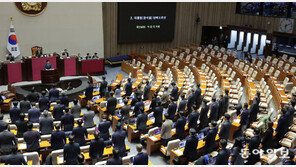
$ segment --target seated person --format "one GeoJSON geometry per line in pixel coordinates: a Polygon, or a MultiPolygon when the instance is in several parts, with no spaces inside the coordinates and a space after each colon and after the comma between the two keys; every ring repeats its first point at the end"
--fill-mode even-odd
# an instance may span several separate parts
{"type": "Polygon", "coordinates": [[[9,53],[6,59],[6,60],[10,61],[14,61],[16,59],[11,55],[13,54],[9,53]]]}
{"type": "Polygon", "coordinates": [[[64,53],[63,51],[62,56],[69,57],[69,54],[67,50],[68,49],[64,49],[64,53]]]}
{"type": "Polygon", "coordinates": [[[91,59],[91,57],[89,53],[88,52],[85,58],[87,60],[91,59]]]}
{"type": "Polygon", "coordinates": [[[51,65],[50,60],[47,60],[45,65],[44,68],[45,70],[49,70],[52,69],[52,63],[51,65]]]}
{"type": "Polygon", "coordinates": [[[96,52],[95,54],[94,52],[94,56],[93,54],[92,59],[98,59],[99,58],[96,52]]]}

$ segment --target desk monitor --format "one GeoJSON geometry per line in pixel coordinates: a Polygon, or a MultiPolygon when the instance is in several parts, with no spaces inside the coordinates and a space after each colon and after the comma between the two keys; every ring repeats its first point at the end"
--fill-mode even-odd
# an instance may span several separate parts
{"type": "Polygon", "coordinates": [[[153,114],[149,114],[149,120],[155,119],[154,118],[153,114]]]}
{"type": "Polygon", "coordinates": [[[179,143],[179,147],[180,149],[184,147],[185,147],[186,141],[187,140],[184,140],[179,143]]]}
{"type": "Polygon", "coordinates": [[[160,134],[161,130],[161,128],[157,128],[159,129],[155,129],[154,134],[155,132],[155,136],[156,135],[160,134]]]}
{"type": "Polygon", "coordinates": [[[199,141],[204,139],[204,133],[199,133],[201,134],[197,134],[199,135],[197,136],[199,140],[199,141]]]}

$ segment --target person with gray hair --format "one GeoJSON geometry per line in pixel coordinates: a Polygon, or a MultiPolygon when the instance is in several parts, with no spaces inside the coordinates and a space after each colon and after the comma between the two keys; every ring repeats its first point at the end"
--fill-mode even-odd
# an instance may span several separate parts
{"type": "Polygon", "coordinates": [[[46,110],[44,110],[43,114],[43,118],[40,119],[39,126],[40,131],[42,135],[51,134],[54,128],[53,121],[53,117],[52,119],[49,115],[49,112],[46,110]]]}
{"type": "Polygon", "coordinates": [[[137,144],[136,147],[136,149],[138,153],[134,158],[133,166],[134,165],[148,165],[148,154],[143,152],[142,153],[143,146],[139,144],[137,144]]]}

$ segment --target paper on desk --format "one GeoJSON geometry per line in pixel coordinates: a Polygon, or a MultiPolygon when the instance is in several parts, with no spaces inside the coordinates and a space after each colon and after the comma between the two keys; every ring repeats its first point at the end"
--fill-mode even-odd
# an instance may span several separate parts
{"type": "Polygon", "coordinates": [[[158,139],[154,136],[149,137],[154,141],[158,139]]]}
{"type": "Polygon", "coordinates": [[[19,145],[19,150],[25,150],[27,148],[26,145],[27,144],[22,143],[20,144],[19,145]]]}
{"type": "Polygon", "coordinates": [[[240,121],[239,119],[234,119],[233,121],[237,123],[241,122],[240,121]]]}
{"type": "Polygon", "coordinates": [[[59,163],[63,163],[64,161],[64,160],[63,156],[58,156],[57,158],[59,163]]]}
{"type": "Polygon", "coordinates": [[[175,150],[175,154],[176,153],[179,155],[183,155],[183,151],[179,150],[181,149],[176,149],[178,150],[175,150]]]}

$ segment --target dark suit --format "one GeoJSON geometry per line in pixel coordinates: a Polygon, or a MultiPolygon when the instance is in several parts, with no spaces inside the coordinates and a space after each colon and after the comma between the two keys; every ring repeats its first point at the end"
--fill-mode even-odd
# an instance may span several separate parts
{"type": "Polygon", "coordinates": [[[4,154],[9,154],[11,152],[11,148],[15,145],[17,145],[17,139],[16,139],[14,134],[11,132],[6,130],[0,133],[0,138],[1,152],[4,154]]]}
{"type": "Polygon", "coordinates": [[[192,93],[191,93],[188,98],[187,109],[190,113],[192,109],[193,104],[194,106],[195,100],[195,95],[192,93]]]}
{"type": "Polygon", "coordinates": [[[253,165],[257,162],[260,161],[260,155],[258,154],[256,155],[252,153],[254,149],[258,149],[261,142],[261,140],[260,136],[253,136],[250,141],[249,144],[249,148],[248,146],[250,155],[248,158],[247,166],[248,165],[253,165]]]}
{"type": "Polygon", "coordinates": [[[81,114],[81,107],[78,105],[74,105],[71,109],[71,114],[73,114],[74,118],[79,118],[81,114]]]}
{"type": "Polygon", "coordinates": [[[74,127],[74,116],[71,114],[68,113],[64,115],[61,117],[61,124],[64,128],[64,131],[72,131],[74,127]]]}
{"type": "Polygon", "coordinates": [[[40,147],[39,143],[39,139],[41,139],[40,135],[38,131],[29,130],[23,134],[24,138],[25,143],[26,141],[27,147],[27,151],[30,152],[34,151],[38,151],[40,147]]]}
{"type": "Polygon", "coordinates": [[[28,101],[22,100],[20,103],[20,108],[22,113],[27,113],[28,111],[31,107],[30,101],[28,101]]]}
{"type": "Polygon", "coordinates": [[[66,136],[64,131],[54,131],[53,133],[52,131],[51,140],[51,146],[53,150],[55,150],[62,149],[64,146],[66,142],[66,136]]]}
{"type": "Polygon", "coordinates": [[[105,97],[106,89],[108,85],[108,82],[106,81],[102,81],[100,85],[100,91],[99,89],[101,97],[105,97]]]}
{"type": "Polygon", "coordinates": [[[217,121],[218,119],[218,106],[217,102],[214,102],[211,106],[209,120],[212,121],[217,121]]]}
{"type": "Polygon", "coordinates": [[[56,101],[59,97],[59,90],[55,88],[51,88],[53,89],[50,89],[49,94],[49,99],[52,103],[52,101],[56,101]]]}
{"type": "Polygon", "coordinates": [[[137,123],[136,121],[137,128],[140,132],[141,134],[145,134],[147,127],[147,122],[148,118],[147,113],[142,113],[138,115],[137,118],[137,123]]]}
{"type": "Polygon", "coordinates": [[[16,107],[12,107],[14,108],[11,108],[9,112],[11,121],[13,124],[18,120],[20,120],[20,115],[21,111],[20,108],[16,107]]]}
{"type": "Polygon", "coordinates": [[[222,116],[228,111],[229,105],[229,99],[228,95],[225,95],[223,98],[222,103],[223,101],[222,115],[222,116]]]}
{"type": "Polygon", "coordinates": [[[274,142],[273,139],[273,135],[274,131],[273,128],[268,128],[265,132],[263,136],[262,142],[261,142],[263,147],[263,151],[264,149],[265,151],[270,148],[273,148],[274,143],[272,142],[274,142]]]}
{"type": "Polygon", "coordinates": [[[223,111],[224,113],[223,99],[219,99],[218,104],[218,119],[219,119],[224,115],[223,111]]]}
{"type": "Polygon", "coordinates": [[[220,151],[219,149],[218,156],[217,154],[215,165],[228,165],[228,160],[230,155],[230,151],[227,149],[221,149],[220,151]]]}
{"type": "Polygon", "coordinates": [[[176,134],[178,139],[183,140],[185,133],[186,118],[183,116],[179,118],[176,122],[176,134]]]}
{"type": "Polygon", "coordinates": [[[177,109],[177,104],[174,102],[173,102],[169,104],[167,112],[169,116],[170,119],[173,120],[175,116],[177,109]]]}
{"type": "Polygon", "coordinates": [[[105,145],[104,144],[104,139],[102,138],[98,138],[100,139],[93,139],[90,143],[89,154],[92,159],[101,158],[102,158],[103,153],[105,145]]]}
{"type": "Polygon", "coordinates": [[[204,129],[202,128],[206,127],[207,122],[208,118],[207,114],[209,110],[209,106],[208,105],[204,105],[201,109],[200,114],[200,126],[199,124],[200,128],[198,129],[204,129]]]}
{"type": "Polygon", "coordinates": [[[63,52],[62,55],[63,56],[69,57],[69,53],[67,52],[63,52]]]}
{"type": "Polygon", "coordinates": [[[32,92],[27,95],[27,99],[31,102],[33,102],[37,103],[39,99],[39,94],[36,92],[32,92]]]}
{"type": "Polygon", "coordinates": [[[143,101],[140,101],[136,103],[134,109],[135,116],[138,116],[139,112],[140,114],[140,109],[143,108],[144,110],[144,105],[143,101]]]}
{"type": "Polygon", "coordinates": [[[178,98],[178,88],[176,85],[172,90],[170,96],[174,98],[176,101],[178,98]]]}
{"type": "Polygon", "coordinates": [[[224,122],[221,127],[220,129],[219,136],[222,140],[222,138],[228,140],[230,135],[231,123],[230,121],[224,121],[224,122]]]}
{"type": "Polygon", "coordinates": [[[241,155],[241,149],[243,148],[238,147],[234,147],[233,149],[232,147],[231,160],[232,165],[242,165],[244,164],[244,160],[241,155]]]}
{"type": "Polygon", "coordinates": [[[0,132],[4,131],[5,129],[5,127],[7,123],[5,121],[1,120],[0,121],[0,132]]]}
{"type": "Polygon", "coordinates": [[[187,100],[183,99],[185,100],[181,100],[178,107],[178,112],[182,111],[186,111],[185,110],[187,104],[187,100]]]}
{"type": "Polygon", "coordinates": [[[114,115],[116,108],[117,103],[117,99],[114,97],[110,97],[107,101],[107,110],[108,114],[114,115]]]}
{"type": "Polygon", "coordinates": [[[257,120],[257,114],[259,111],[259,103],[258,105],[256,101],[254,101],[250,108],[249,125],[250,123],[250,125],[257,120]]]}
{"type": "Polygon", "coordinates": [[[17,137],[23,137],[23,133],[24,133],[28,130],[27,125],[28,121],[26,120],[18,120],[18,122],[17,120],[15,124],[17,127],[17,137]]]}
{"type": "Polygon", "coordinates": [[[65,161],[66,161],[66,165],[77,165],[78,163],[78,156],[80,153],[80,148],[78,143],[69,143],[65,145],[64,148],[63,156],[65,161]]]}
{"type": "Polygon", "coordinates": [[[70,106],[69,105],[69,100],[68,96],[63,95],[59,97],[60,102],[61,100],[61,104],[62,104],[66,107],[70,106]]]}
{"type": "Polygon", "coordinates": [[[85,92],[86,100],[91,100],[93,96],[93,85],[92,84],[88,84],[90,85],[86,88],[85,92]]]}
{"type": "Polygon", "coordinates": [[[202,102],[201,93],[202,92],[200,88],[197,88],[195,92],[194,91],[195,97],[195,103],[197,107],[198,108],[199,108],[202,102]]]}
{"type": "Polygon", "coordinates": [[[28,110],[28,118],[30,122],[35,123],[39,123],[39,118],[41,115],[41,113],[39,109],[37,108],[30,108],[32,109],[28,110]]]}
{"type": "Polygon", "coordinates": [[[143,152],[141,152],[137,154],[134,158],[133,166],[134,165],[148,165],[148,154],[143,152]]]}
{"type": "Polygon", "coordinates": [[[163,106],[157,106],[159,107],[155,107],[155,109],[153,113],[154,119],[155,117],[155,123],[154,121],[155,126],[161,127],[162,125],[163,117],[162,119],[163,110],[163,106]]]}
{"type": "Polygon", "coordinates": [[[11,57],[7,57],[6,60],[10,61],[14,61],[15,59],[12,55],[11,57]]]}
{"type": "Polygon", "coordinates": [[[151,86],[150,85],[146,85],[144,89],[144,97],[143,98],[144,100],[148,100],[150,97],[150,92],[151,86]]]}
{"type": "Polygon", "coordinates": [[[199,112],[198,112],[195,110],[191,112],[188,118],[188,125],[189,129],[192,128],[196,129],[197,127],[197,123],[199,116],[199,112]]]}
{"type": "Polygon", "coordinates": [[[132,93],[132,85],[133,83],[132,82],[128,82],[125,87],[126,96],[130,96],[132,93]]]}
{"type": "Polygon", "coordinates": [[[11,153],[13,154],[8,155],[5,162],[5,165],[27,165],[27,162],[25,160],[23,155],[21,154],[15,153],[11,153]]]}
{"type": "Polygon", "coordinates": [[[275,135],[276,139],[275,137],[276,142],[279,142],[284,136],[288,130],[289,125],[288,127],[288,125],[289,121],[287,115],[281,115],[283,116],[279,116],[281,117],[279,118],[277,127],[275,131],[277,132],[276,137],[275,135]]]}
{"type": "Polygon", "coordinates": [[[129,121],[130,115],[129,114],[131,109],[130,105],[126,105],[122,107],[121,110],[122,121],[125,123],[128,123],[129,121]]]}
{"type": "Polygon", "coordinates": [[[249,122],[249,116],[250,112],[249,109],[244,109],[242,113],[241,114],[240,124],[243,125],[247,125],[249,122]]]}
{"type": "Polygon", "coordinates": [[[105,140],[109,140],[110,135],[109,133],[109,129],[111,125],[111,122],[109,121],[103,121],[105,122],[100,122],[98,126],[98,130],[100,131],[100,136],[105,140]]]}
{"type": "Polygon", "coordinates": [[[206,154],[209,153],[211,153],[213,150],[215,144],[215,140],[218,130],[216,126],[215,128],[213,128],[209,129],[209,130],[204,140],[205,140],[205,144],[204,149],[206,150],[206,154]]]}
{"type": "Polygon", "coordinates": [[[82,126],[77,126],[79,127],[75,127],[72,132],[72,133],[74,136],[74,141],[80,145],[80,146],[84,146],[86,142],[85,140],[86,139],[84,138],[88,136],[87,130],[86,128],[82,126]]]}
{"type": "Polygon", "coordinates": [[[187,159],[187,161],[192,161],[190,162],[194,161],[197,155],[197,151],[198,139],[196,136],[188,136],[186,140],[186,142],[183,154],[184,154],[184,155],[187,159]]]}
{"type": "Polygon", "coordinates": [[[51,69],[52,69],[52,64],[51,63],[47,63],[44,65],[44,69],[48,70],[51,69]]]}
{"type": "Polygon", "coordinates": [[[126,132],[122,130],[117,130],[114,134],[113,132],[112,139],[113,147],[119,149],[119,156],[122,157],[125,155],[126,149],[125,142],[126,132]]]}
{"type": "Polygon", "coordinates": [[[108,158],[106,165],[122,165],[122,158],[120,157],[113,157],[109,159],[108,158]]]}
{"type": "Polygon", "coordinates": [[[40,133],[44,135],[47,134],[51,134],[54,128],[53,122],[53,118],[52,118],[49,116],[45,117],[44,117],[40,119],[39,124],[39,130],[42,132],[40,133]]]}
{"type": "Polygon", "coordinates": [[[65,106],[60,104],[56,106],[55,106],[53,110],[52,114],[55,120],[56,121],[60,121],[62,116],[64,115],[64,112],[65,106]]]}
{"type": "Polygon", "coordinates": [[[50,105],[49,100],[49,98],[44,96],[44,97],[39,98],[39,104],[38,104],[41,111],[43,112],[45,110],[49,110],[50,105]]]}

